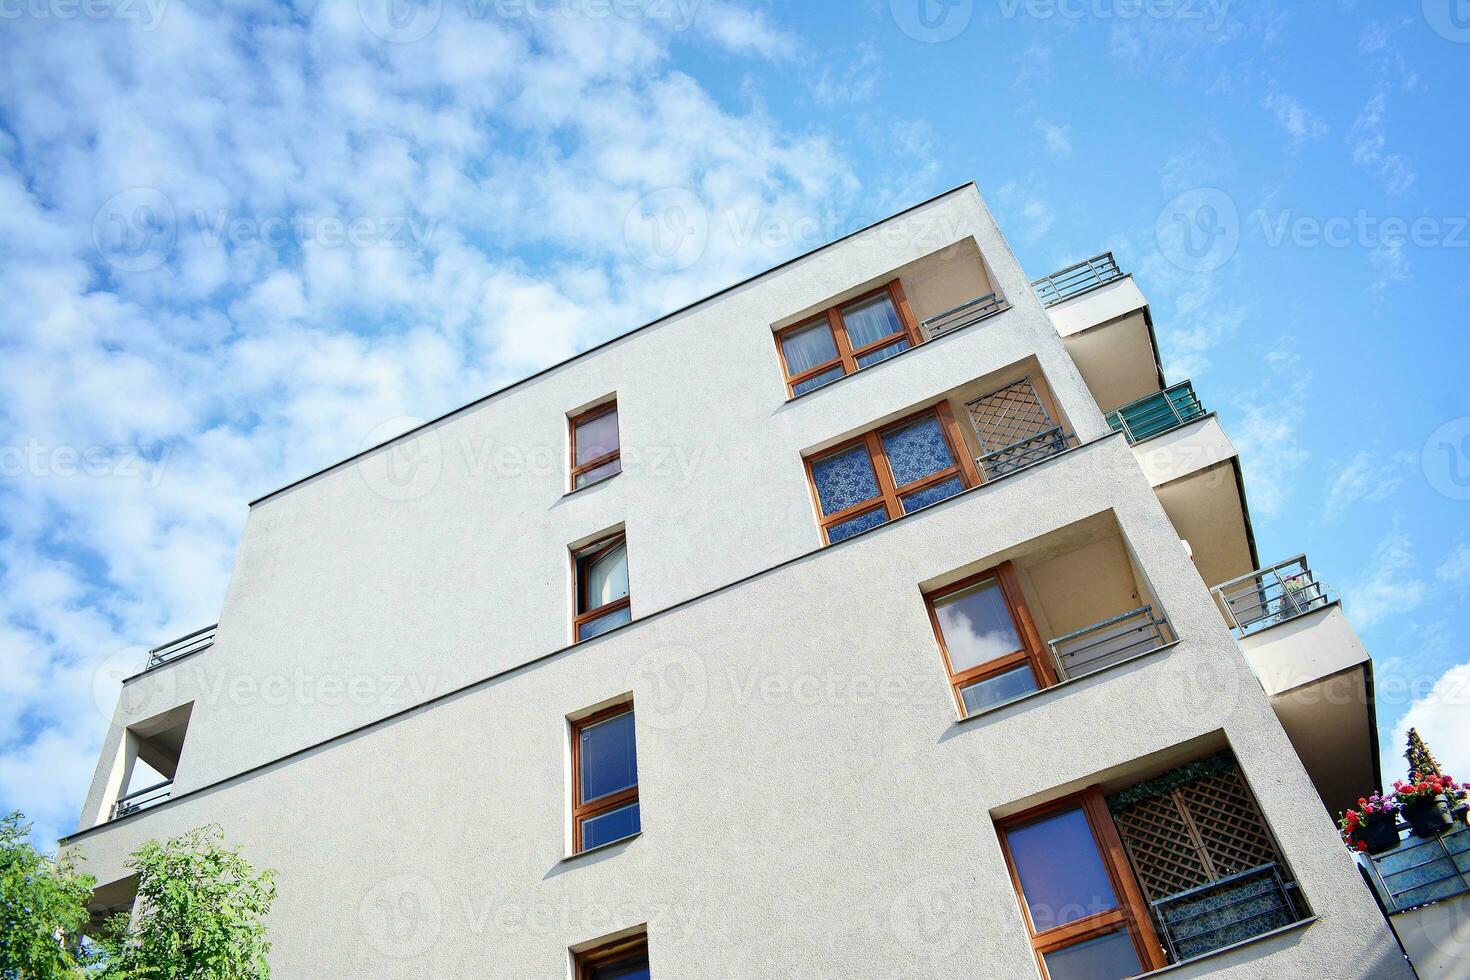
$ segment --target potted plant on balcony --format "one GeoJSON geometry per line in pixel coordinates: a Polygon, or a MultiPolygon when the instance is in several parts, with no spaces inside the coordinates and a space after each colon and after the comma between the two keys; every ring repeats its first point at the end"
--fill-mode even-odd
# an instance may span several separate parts
{"type": "Polygon", "coordinates": [[[1457,802],[1465,796],[1465,787],[1448,776],[1436,774],[1421,776],[1411,771],[1409,781],[1396,781],[1394,797],[1400,804],[1404,818],[1417,836],[1430,836],[1445,832],[1454,826],[1451,810],[1451,799],[1457,802]]]}
{"type": "Polygon", "coordinates": [[[1338,821],[1344,841],[1355,850],[1374,854],[1393,848],[1399,841],[1397,823],[1401,805],[1395,795],[1385,796],[1375,793],[1369,797],[1359,799],[1357,808],[1346,811],[1338,821]]]}
{"type": "Polygon", "coordinates": [[[1318,605],[1315,584],[1308,575],[1303,574],[1289,577],[1282,580],[1282,595],[1276,604],[1276,622],[1283,622],[1305,612],[1318,605]]]}

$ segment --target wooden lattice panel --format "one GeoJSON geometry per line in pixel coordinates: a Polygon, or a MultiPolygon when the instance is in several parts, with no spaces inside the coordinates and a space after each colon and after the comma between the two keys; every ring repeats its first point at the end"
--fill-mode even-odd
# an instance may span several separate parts
{"type": "Polygon", "coordinates": [[[970,402],[966,406],[982,448],[982,455],[1001,450],[1050,430],[1054,425],[1029,379],[1023,379],[997,391],[970,402]]]}
{"type": "Polygon", "coordinates": [[[1218,875],[1223,876],[1281,860],[1241,774],[1236,770],[1200,779],[1180,788],[1178,792],[1198,830],[1207,854],[1218,875]]]}
{"type": "Polygon", "coordinates": [[[1264,864],[1277,863],[1283,875],[1287,872],[1239,769],[1234,768],[1200,777],[1159,795],[1141,799],[1113,816],[1135,872],[1150,902],[1165,898],[1264,864]]]}
{"type": "Polygon", "coordinates": [[[1147,898],[1151,901],[1187,890],[1214,880],[1206,860],[1172,794],[1164,797],[1141,801],[1124,813],[1116,816],[1115,820],[1147,898]]]}

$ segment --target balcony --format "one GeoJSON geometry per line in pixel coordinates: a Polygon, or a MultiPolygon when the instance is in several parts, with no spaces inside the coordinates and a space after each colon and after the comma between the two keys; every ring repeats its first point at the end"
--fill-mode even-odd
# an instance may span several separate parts
{"type": "Polygon", "coordinates": [[[1107,414],[1106,419],[1112,430],[1124,432],[1130,446],[1181,427],[1206,415],[1190,381],[1186,380],[1157,393],[1146,396],[1107,414]]]}
{"type": "Polygon", "coordinates": [[[1044,306],[1050,307],[1100,287],[1123,276],[1113,254],[1109,251],[1033,281],[1032,286],[1044,306]]]}
{"type": "Polygon", "coordinates": [[[216,624],[201,629],[150,650],[145,668],[145,672],[156,668],[193,653],[199,652],[213,645],[217,628],[216,624]]]}
{"type": "Polygon", "coordinates": [[[1335,814],[1353,804],[1366,787],[1380,785],[1371,660],[1331,589],[1317,578],[1304,556],[1300,555],[1221,584],[1212,590],[1223,614],[1327,808],[1335,814]]]}
{"type": "Polygon", "coordinates": [[[1465,975],[1465,952],[1470,946],[1470,828],[1465,825],[1464,807],[1459,808],[1455,829],[1434,837],[1409,836],[1400,824],[1400,843],[1393,848],[1376,855],[1358,854],[1358,863],[1369,886],[1375,892],[1405,952],[1420,977],[1456,977],[1465,975]]]}
{"type": "Polygon", "coordinates": [[[152,807],[165,801],[170,797],[173,780],[167,779],[153,785],[127,794],[118,798],[111,808],[110,819],[118,819],[152,807]]]}
{"type": "Polygon", "coordinates": [[[1167,619],[1154,613],[1154,606],[1146,605],[1052,639],[1049,644],[1061,679],[1074,679],[1159,648],[1173,639],[1167,619]]]}

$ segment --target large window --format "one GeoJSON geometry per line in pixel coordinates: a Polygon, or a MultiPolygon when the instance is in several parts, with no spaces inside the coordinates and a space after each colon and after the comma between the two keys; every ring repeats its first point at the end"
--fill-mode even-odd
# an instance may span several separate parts
{"type": "Polygon", "coordinates": [[[790,395],[794,397],[877,363],[920,343],[920,334],[900,284],[895,281],[878,290],[826,311],[814,318],[777,332],[776,339],[790,395]]]}
{"type": "Polygon", "coordinates": [[[649,980],[650,974],[646,936],[642,935],[590,950],[577,956],[577,980],[649,980]]]}
{"type": "Polygon", "coordinates": [[[641,829],[639,802],[634,709],[629,702],[572,723],[573,830],[574,852],[581,852],[636,835],[641,829]]]}
{"type": "Polygon", "coordinates": [[[979,483],[978,475],[946,402],[847,442],[806,460],[807,468],[827,542],[832,544],[901,515],[941,501],[979,483]]]}
{"type": "Polygon", "coordinates": [[[618,474],[621,469],[617,403],[612,401],[570,418],[571,476],[572,489],[575,490],[618,474]]]}
{"type": "Polygon", "coordinates": [[[972,714],[1058,682],[1056,672],[1032,621],[1012,565],[1008,562],[925,596],[931,620],[962,715],[972,714]]]}
{"type": "Polygon", "coordinates": [[[575,639],[580,642],[629,622],[631,614],[626,539],[621,533],[583,548],[575,554],[576,613],[574,619],[575,639]]]}
{"type": "Polygon", "coordinates": [[[1042,973],[1051,980],[1119,980],[1165,966],[1164,955],[1139,888],[1129,872],[1124,852],[1100,790],[1092,789],[1014,818],[1000,826],[1002,845],[1042,973]]]}

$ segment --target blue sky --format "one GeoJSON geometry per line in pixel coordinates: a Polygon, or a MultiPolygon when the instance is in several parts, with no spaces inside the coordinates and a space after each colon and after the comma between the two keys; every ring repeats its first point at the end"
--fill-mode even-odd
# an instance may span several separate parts
{"type": "Polygon", "coordinates": [[[1267,3],[1235,0],[879,0],[842,4],[651,0],[390,0],[266,4],[20,0],[0,7],[0,553],[0,809],[23,808],[48,839],[73,827],[118,688],[151,645],[216,620],[247,500],[404,428],[895,210],[974,178],[1032,277],[1109,248],[1149,295],[1170,379],[1191,377],[1241,449],[1262,558],[1308,553],[1320,576],[1339,589],[1376,662],[1387,770],[1410,718],[1447,764],[1470,772],[1470,649],[1460,638],[1470,596],[1470,387],[1465,384],[1470,199],[1465,190],[1470,15],[1460,1],[1267,3]]]}

